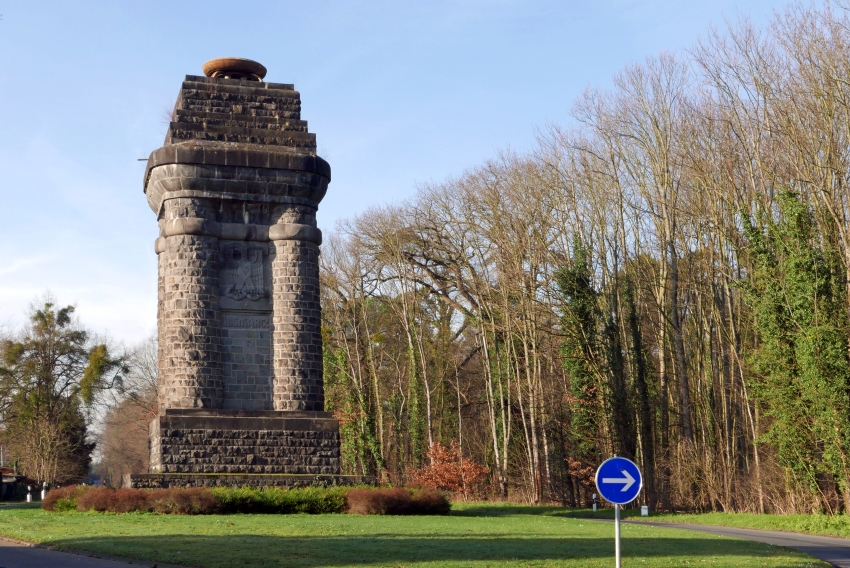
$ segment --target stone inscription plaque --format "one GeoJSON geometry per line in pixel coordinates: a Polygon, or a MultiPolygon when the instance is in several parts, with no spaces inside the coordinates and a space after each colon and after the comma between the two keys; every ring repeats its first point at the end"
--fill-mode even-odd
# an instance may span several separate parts
{"type": "Polygon", "coordinates": [[[271,316],[252,314],[229,314],[225,313],[222,317],[222,327],[233,329],[244,329],[271,330],[271,316]]]}
{"type": "Polygon", "coordinates": [[[223,408],[228,409],[255,410],[272,410],[272,313],[261,313],[250,311],[237,311],[222,310],[221,318],[222,326],[221,338],[223,354],[223,375],[224,395],[223,408]]]}

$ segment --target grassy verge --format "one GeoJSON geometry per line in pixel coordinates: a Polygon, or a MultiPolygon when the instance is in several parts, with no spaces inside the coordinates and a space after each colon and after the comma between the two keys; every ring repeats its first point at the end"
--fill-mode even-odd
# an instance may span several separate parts
{"type": "MultiPolygon", "coordinates": [[[[0,535],[125,557],[210,568],[251,565],[272,567],[423,566],[568,566],[580,568],[610,566],[613,561],[613,529],[610,525],[569,518],[561,508],[460,504],[450,516],[426,517],[327,515],[219,515],[197,516],[158,515],[146,513],[118,514],[68,512],[52,513],[32,508],[0,509],[0,535]]],[[[623,528],[624,566],[668,567],[700,562],[714,566],[775,567],[828,566],[798,552],[762,544],[672,529],[628,525],[623,528]]]]}
{"type": "MultiPolygon", "coordinates": [[[[622,510],[622,518],[633,520],[649,520],[661,522],[701,524],[705,525],[803,533],[818,535],[850,538],[850,516],[846,515],[831,516],[825,515],[788,515],[737,513],[719,513],[685,514],[681,513],[663,514],[652,513],[649,518],[640,516],[639,510],[635,509],[622,510]]],[[[573,517],[613,519],[613,509],[604,509],[595,513],[588,510],[574,511],[573,517]]]]}

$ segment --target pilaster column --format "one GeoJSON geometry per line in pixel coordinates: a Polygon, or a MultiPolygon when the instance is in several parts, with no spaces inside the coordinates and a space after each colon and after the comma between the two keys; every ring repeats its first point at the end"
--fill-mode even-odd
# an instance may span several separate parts
{"type": "Polygon", "coordinates": [[[214,219],[214,211],[209,200],[202,199],[181,198],[166,201],[164,226],[165,244],[159,258],[161,284],[159,313],[160,339],[160,377],[159,396],[161,408],[220,408],[223,400],[223,389],[220,341],[221,336],[218,294],[219,282],[219,239],[207,229],[208,219],[214,219]]]}
{"type": "Polygon", "coordinates": [[[275,246],[272,262],[273,288],[273,349],[274,353],[273,386],[273,402],[275,410],[299,410],[324,411],[322,364],[321,314],[319,280],[319,245],[321,241],[321,231],[313,226],[294,223],[281,223],[270,227],[268,236],[275,246]]]}
{"type": "MultiPolygon", "coordinates": [[[[167,408],[166,390],[163,386],[165,381],[166,371],[166,359],[164,355],[166,351],[166,341],[164,319],[165,277],[167,265],[167,257],[165,253],[167,249],[167,240],[164,235],[163,228],[164,221],[160,220],[160,237],[156,239],[154,246],[157,258],[157,362],[159,381],[157,396],[159,410],[167,408]]],[[[155,455],[151,453],[152,459],[155,455]]]]}

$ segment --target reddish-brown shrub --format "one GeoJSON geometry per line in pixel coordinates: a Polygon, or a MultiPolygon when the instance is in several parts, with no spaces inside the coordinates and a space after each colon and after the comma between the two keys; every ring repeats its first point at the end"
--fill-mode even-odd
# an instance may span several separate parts
{"type": "MultiPolygon", "coordinates": [[[[114,512],[118,504],[116,497],[116,490],[104,487],[91,487],[81,495],[77,500],[77,510],[82,511],[114,512]]],[[[126,508],[120,512],[127,512],[126,508]]]]}
{"type": "Polygon", "coordinates": [[[401,488],[392,489],[353,489],[349,492],[347,497],[349,513],[366,515],[373,514],[407,514],[412,496],[408,490],[401,488]]]}
{"type": "Polygon", "coordinates": [[[580,461],[572,457],[567,457],[566,459],[568,466],[568,473],[578,479],[583,486],[590,487],[595,485],[595,469],[592,464],[586,466],[580,461]]]}
{"type": "Polygon", "coordinates": [[[465,498],[489,471],[473,460],[463,458],[459,444],[453,439],[449,449],[439,443],[432,444],[427,453],[431,464],[411,473],[413,479],[422,485],[442,490],[460,492],[465,498]]]}
{"type": "Polygon", "coordinates": [[[76,500],[90,487],[79,485],[72,485],[48,491],[42,503],[42,508],[49,511],[58,512],[76,510],[76,500]]]}
{"type": "Polygon", "coordinates": [[[141,511],[168,514],[210,514],[218,512],[221,508],[221,502],[212,492],[204,488],[175,488],[154,490],[130,489],[112,489],[100,487],[95,487],[88,490],[77,499],[77,510],[122,513],[141,511]]]}
{"type": "Polygon", "coordinates": [[[202,488],[173,488],[171,489],[161,489],[148,492],[149,505],[152,511],[167,514],[185,514],[189,515],[204,514],[213,514],[218,512],[223,508],[220,499],[208,489],[202,488]]]}
{"type": "Polygon", "coordinates": [[[352,489],[347,496],[348,510],[349,514],[411,515],[447,514],[450,510],[450,503],[443,495],[431,488],[416,491],[400,488],[380,489],[352,489]]]}
{"type": "Polygon", "coordinates": [[[112,502],[112,508],[108,511],[118,513],[123,513],[139,511],[146,511],[150,510],[149,497],[149,492],[140,489],[122,488],[114,491],[112,502]]]}
{"type": "Polygon", "coordinates": [[[451,508],[451,504],[444,494],[432,488],[425,488],[413,493],[411,499],[411,514],[424,515],[446,515],[450,513],[451,508]]]}

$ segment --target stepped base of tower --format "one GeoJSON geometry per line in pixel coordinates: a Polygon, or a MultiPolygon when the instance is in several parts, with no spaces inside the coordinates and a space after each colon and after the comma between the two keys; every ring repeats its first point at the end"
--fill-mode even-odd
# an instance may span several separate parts
{"type": "Polygon", "coordinates": [[[305,476],[340,476],[340,447],[339,424],[330,413],[310,411],[260,411],[193,409],[167,409],[150,423],[151,457],[150,474],[203,474],[234,475],[281,474],[305,476]]]}

